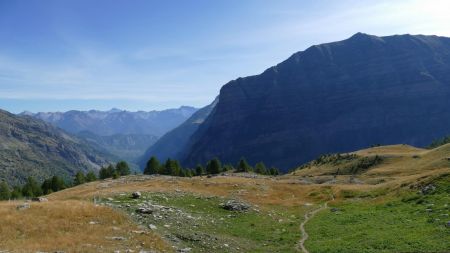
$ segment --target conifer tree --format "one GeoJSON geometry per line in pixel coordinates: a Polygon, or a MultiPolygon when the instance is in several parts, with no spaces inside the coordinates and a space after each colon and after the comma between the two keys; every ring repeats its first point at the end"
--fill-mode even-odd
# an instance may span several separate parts
{"type": "Polygon", "coordinates": [[[221,172],[221,163],[219,159],[218,158],[214,158],[208,162],[206,170],[208,174],[217,174],[221,172]]]}
{"type": "Polygon", "coordinates": [[[22,191],[23,196],[28,197],[37,197],[42,195],[43,194],[42,190],[40,186],[34,178],[30,176],[30,177],[27,178],[27,181],[25,185],[23,186],[22,191]]]}
{"type": "Polygon", "coordinates": [[[237,170],[235,171],[240,172],[248,172],[252,170],[251,166],[249,165],[245,159],[246,158],[241,158],[237,166],[237,170]]]}
{"type": "Polygon", "coordinates": [[[159,174],[160,167],[160,163],[156,157],[154,156],[152,156],[149,161],[148,161],[145,169],[144,170],[144,174],[150,175],[155,174],[159,174]]]}
{"type": "Polygon", "coordinates": [[[12,191],[11,194],[11,199],[15,199],[16,200],[22,198],[22,189],[18,186],[14,186],[12,191]]]}
{"type": "Polygon", "coordinates": [[[5,182],[1,182],[0,185],[0,200],[9,200],[11,198],[11,194],[10,189],[7,183],[5,182]]]}
{"type": "Polygon", "coordinates": [[[259,174],[263,174],[263,175],[267,174],[267,170],[265,164],[262,162],[260,162],[256,164],[255,167],[255,172],[259,174]]]}
{"type": "Polygon", "coordinates": [[[86,182],[92,182],[97,180],[97,176],[96,175],[93,171],[89,171],[86,175],[86,182]]]}
{"type": "Polygon", "coordinates": [[[123,176],[131,174],[131,171],[128,164],[124,161],[121,161],[116,164],[116,170],[120,176],[123,176]]]}
{"type": "Polygon", "coordinates": [[[205,174],[205,170],[201,164],[198,164],[195,169],[195,172],[196,176],[200,176],[204,174],[205,174]]]}
{"type": "Polygon", "coordinates": [[[86,178],[83,172],[79,171],[78,171],[75,176],[74,179],[74,185],[80,185],[85,183],[86,182],[86,178]]]}

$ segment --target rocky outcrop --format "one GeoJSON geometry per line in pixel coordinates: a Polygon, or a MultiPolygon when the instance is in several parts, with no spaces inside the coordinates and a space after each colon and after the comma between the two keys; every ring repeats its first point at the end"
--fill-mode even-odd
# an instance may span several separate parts
{"type": "Polygon", "coordinates": [[[194,135],[184,152],[183,165],[192,166],[218,156],[224,163],[234,163],[244,156],[251,163],[262,161],[269,166],[276,166],[286,170],[313,159],[322,154],[351,151],[377,144],[392,144],[403,143],[418,146],[427,145],[433,140],[450,133],[450,39],[446,37],[401,35],[380,37],[359,33],[346,40],[314,46],[293,55],[285,61],[268,69],[259,75],[236,79],[223,86],[215,109],[194,135]]]}

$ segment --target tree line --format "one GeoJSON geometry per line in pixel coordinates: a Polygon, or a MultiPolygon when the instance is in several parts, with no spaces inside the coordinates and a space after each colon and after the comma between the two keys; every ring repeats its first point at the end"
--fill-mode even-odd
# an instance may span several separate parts
{"type": "Polygon", "coordinates": [[[102,179],[111,178],[116,178],[120,176],[129,175],[131,171],[128,165],[125,161],[121,161],[114,165],[110,165],[100,169],[98,177],[94,171],[89,171],[86,175],[82,171],[78,171],[73,178],[71,182],[67,182],[62,178],[58,176],[54,176],[44,180],[41,184],[32,176],[28,177],[24,185],[22,186],[15,186],[11,187],[5,182],[0,182],[0,200],[16,199],[37,197],[59,191],[68,188],[82,184],[98,180],[98,178],[102,179]]]}
{"type": "MultiPolygon", "coordinates": [[[[125,176],[131,174],[131,170],[128,164],[123,160],[114,165],[111,164],[100,169],[98,175],[93,171],[89,171],[86,175],[82,171],[78,171],[70,182],[65,181],[64,179],[58,176],[54,176],[47,179],[40,183],[32,176],[28,177],[24,185],[11,187],[5,182],[0,182],[0,200],[16,199],[37,197],[48,194],[93,181],[111,178],[115,179],[121,176],[125,176]]],[[[182,177],[188,177],[218,174],[224,172],[252,172],[263,175],[279,175],[279,170],[274,167],[267,169],[263,162],[256,163],[254,167],[250,166],[243,157],[235,166],[228,164],[223,165],[219,159],[215,158],[207,162],[205,166],[200,164],[193,168],[183,168],[177,160],[167,159],[165,163],[160,163],[157,158],[153,156],[147,163],[144,174],[150,175],[154,174],[167,175],[182,177]]]]}
{"type": "Polygon", "coordinates": [[[207,162],[205,166],[198,164],[194,169],[190,168],[182,168],[177,160],[167,159],[165,163],[160,163],[158,159],[154,156],[152,156],[147,163],[143,174],[150,175],[158,174],[163,175],[169,175],[174,176],[187,177],[218,174],[224,172],[254,172],[258,174],[267,175],[279,175],[279,170],[273,166],[268,170],[263,162],[256,163],[254,167],[250,166],[245,159],[246,158],[241,158],[239,162],[234,166],[230,164],[222,165],[221,161],[217,157],[207,162]]]}

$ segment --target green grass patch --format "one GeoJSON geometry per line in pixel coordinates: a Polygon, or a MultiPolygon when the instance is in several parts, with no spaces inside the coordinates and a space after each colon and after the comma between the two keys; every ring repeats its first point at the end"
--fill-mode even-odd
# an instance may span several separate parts
{"type": "Polygon", "coordinates": [[[310,236],[305,246],[312,252],[392,252],[450,252],[450,228],[446,225],[450,220],[449,216],[450,210],[450,196],[448,192],[450,188],[450,181],[447,176],[431,183],[437,187],[433,193],[425,195],[416,191],[403,192],[401,196],[381,203],[373,203],[373,199],[352,199],[335,206],[338,211],[333,212],[329,209],[317,214],[305,227],[310,236]]]}
{"type": "Polygon", "coordinates": [[[263,207],[253,206],[248,212],[238,212],[225,210],[219,205],[227,200],[217,197],[205,197],[188,194],[144,193],[142,198],[138,200],[131,199],[127,196],[118,196],[111,202],[123,207],[136,221],[146,226],[152,224],[158,227],[155,231],[170,241],[180,249],[186,247],[192,248],[192,252],[295,252],[296,245],[301,236],[299,228],[305,211],[303,207],[294,207],[290,208],[274,206],[267,206],[263,207]],[[165,206],[173,210],[162,213],[138,216],[135,211],[142,202],[165,206]]]}

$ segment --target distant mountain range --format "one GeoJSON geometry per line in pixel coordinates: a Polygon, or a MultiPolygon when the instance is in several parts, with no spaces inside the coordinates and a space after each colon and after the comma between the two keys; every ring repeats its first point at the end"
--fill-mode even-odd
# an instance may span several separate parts
{"type": "Polygon", "coordinates": [[[176,109],[169,109],[161,111],[152,111],[148,112],[142,111],[132,112],[116,109],[105,111],[92,110],[88,111],[78,111],[74,110],[65,112],[43,112],[35,113],[23,112],[22,114],[28,115],[43,120],[71,133],[78,133],[83,131],[87,131],[100,136],[109,136],[117,134],[144,134],[159,137],[176,127],[192,115],[197,109],[193,107],[183,106],[176,109]]]}
{"type": "Polygon", "coordinates": [[[212,112],[190,137],[187,144],[183,143],[182,162],[185,166],[193,166],[216,157],[227,163],[234,163],[244,156],[251,163],[262,161],[269,166],[276,166],[286,170],[313,159],[322,154],[356,150],[376,144],[392,144],[403,143],[422,147],[434,140],[450,133],[450,38],[418,35],[399,35],[382,37],[359,33],[343,41],[313,46],[292,56],[285,61],[268,69],[259,75],[236,79],[222,87],[217,104],[212,112]]]}
{"type": "Polygon", "coordinates": [[[85,141],[47,123],[28,116],[19,116],[0,110],[0,181],[5,180],[12,185],[23,183],[28,176],[33,176],[39,180],[55,175],[69,178],[78,171],[82,171],[86,172],[90,170],[97,171],[100,166],[116,161],[118,158],[107,153],[94,148],[85,141]]]}
{"type": "Polygon", "coordinates": [[[198,110],[193,107],[183,106],[179,108],[157,111],[143,112],[145,111],[131,112],[117,109],[113,109],[108,111],[99,111],[95,110],[85,111],[51,112],[44,112],[34,113],[24,112],[20,115],[27,115],[45,121],[66,131],[74,134],[100,149],[126,160],[131,163],[135,163],[144,153],[158,138],[182,123],[198,110]]]}

